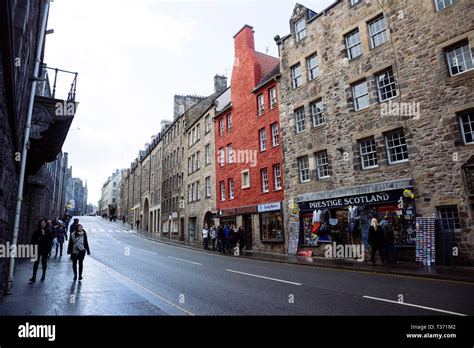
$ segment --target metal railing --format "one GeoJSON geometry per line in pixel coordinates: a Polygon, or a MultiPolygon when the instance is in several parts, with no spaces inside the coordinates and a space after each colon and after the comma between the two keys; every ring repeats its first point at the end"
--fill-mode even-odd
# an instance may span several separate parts
{"type": "Polygon", "coordinates": [[[74,102],[76,97],[77,77],[78,73],[60,69],[47,67],[46,65],[42,65],[42,74],[37,88],[36,95],[55,99],[56,98],[74,102]],[[68,88],[63,86],[70,86],[66,96],[65,94],[57,97],[56,91],[58,87],[64,91],[68,88]],[[52,70],[54,73],[54,77],[52,86],[51,90],[50,76],[52,70]]]}

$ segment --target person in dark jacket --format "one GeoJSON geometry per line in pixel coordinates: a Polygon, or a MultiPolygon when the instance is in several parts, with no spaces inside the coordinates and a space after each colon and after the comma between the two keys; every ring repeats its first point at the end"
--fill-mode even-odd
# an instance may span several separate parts
{"type": "Polygon", "coordinates": [[[75,230],[76,232],[76,227],[79,223],[79,219],[78,218],[74,218],[73,223],[70,227],[70,230],[69,231],[71,235],[75,230]]]}
{"type": "Polygon", "coordinates": [[[38,224],[38,228],[34,231],[32,236],[31,243],[33,245],[37,245],[37,258],[34,263],[33,268],[33,275],[29,282],[36,282],[36,276],[39,264],[39,260],[41,257],[42,265],[42,274],[41,281],[44,281],[47,267],[47,261],[48,255],[51,249],[52,239],[53,238],[52,233],[48,226],[46,219],[41,219],[38,224]]]}
{"type": "Polygon", "coordinates": [[[371,247],[371,260],[374,266],[376,263],[375,259],[376,255],[376,251],[378,250],[382,263],[385,263],[384,256],[384,236],[383,231],[376,218],[373,217],[370,228],[369,226],[368,242],[371,247]]]}
{"type": "Polygon", "coordinates": [[[67,234],[66,227],[63,221],[59,220],[58,224],[55,228],[55,236],[57,241],[56,246],[55,258],[58,254],[58,248],[60,252],[60,257],[62,257],[63,249],[63,245],[65,240],[67,241],[68,239],[67,234]]]}
{"type": "Polygon", "coordinates": [[[218,247],[218,251],[221,253],[225,252],[225,233],[223,227],[220,225],[218,225],[217,230],[217,236],[218,242],[217,240],[218,247]]]}
{"type": "Polygon", "coordinates": [[[79,280],[82,280],[83,265],[83,261],[85,257],[86,251],[88,255],[90,255],[90,251],[86,232],[81,224],[78,224],[75,231],[71,235],[69,240],[68,249],[67,253],[70,254],[73,262],[74,280],[77,280],[77,263],[79,263],[79,280]]]}
{"type": "Polygon", "coordinates": [[[384,236],[384,249],[385,257],[387,261],[387,263],[396,263],[395,248],[395,243],[394,245],[395,237],[394,231],[392,225],[392,224],[385,219],[381,221],[381,224],[384,236]]]}
{"type": "Polygon", "coordinates": [[[237,233],[238,237],[239,248],[240,254],[238,255],[242,255],[242,252],[245,245],[246,244],[245,233],[242,226],[240,226],[237,233]]]}

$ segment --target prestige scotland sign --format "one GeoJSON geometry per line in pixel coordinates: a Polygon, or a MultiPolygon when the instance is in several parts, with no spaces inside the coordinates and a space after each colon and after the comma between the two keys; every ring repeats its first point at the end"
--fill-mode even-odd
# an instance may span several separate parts
{"type": "Polygon", "coordinates": [[[321,209],[328,208],[335,208],[353,205],[365,205],[385,203],[398,202],[402,194],[402,190],[395,190],[393,191],[381,192],[357,195],[345,197],[341,197],[330,199],[321,200],[309,202],[300,202],[300,209],[309,210],[321,209]]]}

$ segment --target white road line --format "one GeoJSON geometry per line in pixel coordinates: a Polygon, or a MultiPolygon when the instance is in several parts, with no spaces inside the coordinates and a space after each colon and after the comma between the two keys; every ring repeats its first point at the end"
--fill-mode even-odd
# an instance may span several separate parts
{"type": "Polygon", "coordinates": [[[190,315],[194,316],[195,314],[182,308],[179,306],[169,301],[161,296],[150,290],[146,288],[129,278],[125,276],[111,268],[99,261],[95,259],[93,259],[100,263],[101,266],[116,274],[118,276],[125,279],[125,280],[130,282],[142,289],[153,295],[157,297],[174,307],[190,315]]]}
{"type": "Polygon", "coordinates": [[[299,286],[303,284],[299,283],[284,280],[268,277],[257,275],[249,273],[242,272],[228,269],[226,269],[226,271],[240,274],[266,279],[275,281],[280,282],[291,284],[299,286]]]}
{"type": "Polygon", "coordinates": [[[465,314],[443,310],[435,308],[429,307],[413,304],[395,301],[386,299],[369,296],[364,295],[363,298],[371,299],[381,301],[397,304],[420,308],[439,312],[446,313],[459,316],[468,316],[465,314]]]}
{"type": "Polygon", "coordinates": [[[169,256],[168,256],[169,258],[181,261],[190,263],[198,265],[203,265],[200,263],[195,262],[182,259],[169,256]]]}
{"type": "Polygon", "coordinates": [[[157,255],[157,253],[143,249],[139,249],[139,250],[149,253],[156,255],[157,255]]]}

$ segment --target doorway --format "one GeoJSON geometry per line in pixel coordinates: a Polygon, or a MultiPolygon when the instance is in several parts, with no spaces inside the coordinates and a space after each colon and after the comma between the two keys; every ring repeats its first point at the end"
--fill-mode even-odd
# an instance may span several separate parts
{"type": "Polygon", "coordinates": [[[252,229],[252,219],[250,214],[246,214],[248,215],[243,215],[242,220],[243,218],[243,227],[245,232],[246,242],[245,249],[248,250],[252,250],[253,246],[252,241],[253,241],[252,234],[253,236],[252,229]]]}

